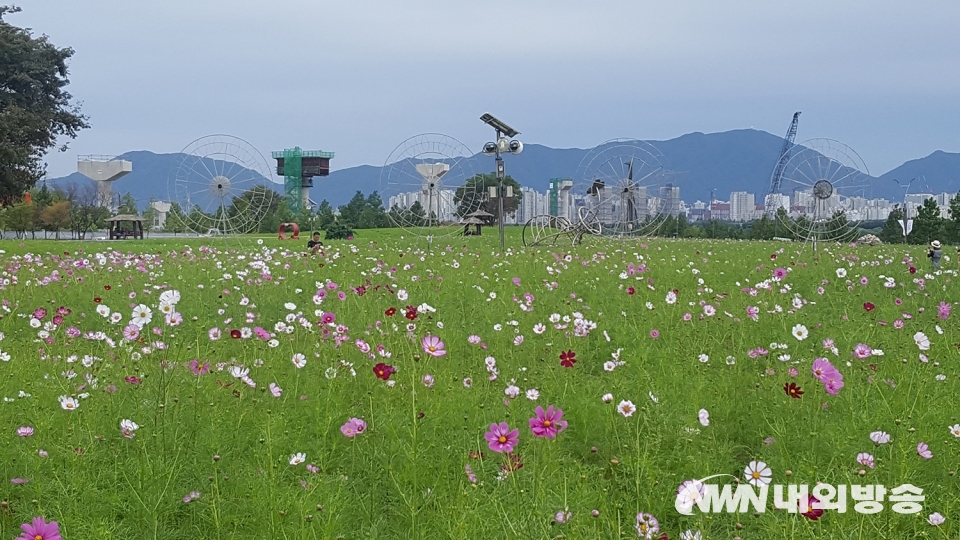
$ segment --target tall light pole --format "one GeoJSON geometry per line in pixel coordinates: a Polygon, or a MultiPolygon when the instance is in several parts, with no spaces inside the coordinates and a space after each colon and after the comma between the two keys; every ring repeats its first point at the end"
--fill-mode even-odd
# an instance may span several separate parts
{"type": "Polygon", "coordinates": [[[481,116],[481,120],[495,129],[497,136],[496,141],[486,143],[483,148],[484,154],[496,158],[496,173],[498,184],[497,192],[499,208],[498,217],[500,248],[500,252],[504,253],[504,201],[505,195],[503,187],[503,183],[505,176],[505,168],[501,154],[508,152],[516,155],[521,153],[524,145],[518,140],[510,140],[519,133],[488,113],[481,116]]]}

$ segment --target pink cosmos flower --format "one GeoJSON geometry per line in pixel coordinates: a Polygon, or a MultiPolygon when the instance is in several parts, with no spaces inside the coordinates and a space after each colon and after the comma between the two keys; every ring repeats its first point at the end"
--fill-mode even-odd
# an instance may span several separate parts
{"type": "Polygon", "coordinates": [[[560,408],[555,409],[551,404],[545,413],[540,405],[535,410],[536,417],[529,419],[529,425],[534,435],[540,437],[546,437],[552,439],[559,433],[563,432],[567,427],[568,423],[562,419],[563,412],[560,408]]]}
{"type": "Polygon", "coordinates": [[[941,301],[938,306],[938,317],[945,320],[950,316],[951,310],[951,304],[941,301]]]}
{"type": "Polygon", "coordinates": [[[59,525],[56,521],[48,522],[42,517],[34,517],[31,524],[23,524],[21,528],[23,532],[16,540],[62,540],[59,529],[59,525]]]}
{"type": "Polygon", "coordinates": [[[282,388],[280,387],[275,383],[270,383],[269,388],[270,391],[273,396],[277,398],[281,396],[282,392],[282,388]]]}
{"type": "Polygon", "coordinates": [[[444,348],[445,344],[438,337],[427,334],[422,341],[422,348],[425,353],[435,357],[440,357],[445,356],[447,352],[444,348]]]}
{"type": "Polygon", "coordinates": [[[862,452],[858,454],[856,459],[857,463],[872,469],[875,468],[874,456],[868,453],[862,452]]]}
{"type": "Polygon", "coordinates": [[[347,438],[354,438],[355,436],[364,432],[366,428],[366,424],[363,420],[356,418],[351,418],[341,427],[341,431],[347,438]]]}
{"type": "Polygon", "coordinates": [[[917,447],[917,451],[920,456],[926,459],[932,459],[933,455],[929,448],[927,444],[923,442],[920,442],[917,447]]]}
{"type": "Polygon", "coordinates": [[[422,377],[422,381],[424,385],[428,388],[432,388],[434,386],[435,382],[435,381],[434,377],[430,374],[426,374],[422,377]]]}
{"type": "Polygon", "coordinates": [[[758,319],[759,308],[755,306],[748,306],[746,309],[746,313],[751,319],[756,320],[758,319]]]}
{"type": "Polygon", "coordinates": [[[198,360],[196,358],[190,362],[189,366],[194,375],[199,376],[209,372],[210,368],[209,364],[210,363],[206,362],[201,366],[198,360]]]}
{"type": "Polygon", "coordinates": [[[17,428],[16,432],[18,436],[23,437],[28,437],[34,435],[34,428],[29,426],[23,426],[18,428],[17,428]]]}
{"type": "Polygon", "coordinates": [[[861,343],[856,346],[853,352],[854,356],[859,359],[864,359],[870,357],[872,353],[872,349],[867,345],[861,343]]]}
{"type": "Polygon", "coordinates": [[[489,448],[495,452],[506,453],[512,452],[514,448],[519,442],[519,430],[517,429],[510,431],[507,422],[502,422],[498,424],[491,424],[490,429],[484,436],[488,443],[489,448]]]}
{"type": "Polygon", "coordinates": [[[129,341],[134,341],[139,337],[140,333],[140,327],[134,324],[130,324],[125,326],[123,330],[123,337],[129,341]]]}
{"type": "Polygon", "coordinates": [[[836,368],[825,358],[818,358],[814,360],[811,370],[813,374],[820,382],[825,383],[827,382],[829,376],[836,372],[836,368]]]}
{"type": "Polygon", "coordinates": [[[660,333],[659,330],[655,329],[652,329],[650,332],[650,337],[654,339],[656,339],[660,337],[660,333]]]}
{"type": "Polygon", "coordinates": [[[783,268],[778,268],[773,271],[773,275],[776,279],[781,280],[786,277],[787,273],[787,271],[783,268]]]}
{"type": "Polygon", "coordinates": [[[335,314],[331,312],[324,312],[321,316],[321,324],[327,325],[335,323],[336,318],[335,314]]]}

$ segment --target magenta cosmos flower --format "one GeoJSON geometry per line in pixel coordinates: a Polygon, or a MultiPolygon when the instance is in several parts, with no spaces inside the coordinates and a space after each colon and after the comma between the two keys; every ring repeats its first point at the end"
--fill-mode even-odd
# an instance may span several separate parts
{"type": "Polygon", "coordinates": [[[535,410],[536,417],[529,419],[529,425],[534,435],[540,437],[545,437],[553,439],[557,434],[563,431],[567,428],[568,423],[562,419],[563,412],[560,408],[555,409],[551,404],[545,413],[540,405],[535,410]]]}
{"type": "Polygon", "coordinates": [[[359,434],[364,433],[367,427],[366,423],[361,419],[355,418],[351,418],[340,428],[343,435],[349,438],[352,438],[359,434]]]}
{"type": "Polygon", "coordinates": [[[491,424],[490,429],[483,437],[488,441],[490,449],[496,452],[503,452],[510,453],[519,442],[519,429],[510,430],[508,425],[505,421],[498,424],[491,424]]]}
{"type": "Polygon", "coordinates": [[[857,345],[854,349],[853,353],[856,358],[861,359],[869,358],[872,354],[872,349],[867,345],[862,343],[857,345]]]}
{"type": "Polygon", "coordinates": [[[440,357],[446,355],[445,344],[441,341],[439,337],[427,334],[422,341],[422,347],[425,353],[435,357],[440,357]]]}
{"type": "Polygon", "coordinates": [[[63,540],[60,535],[59,526],[56,521],[47,523],[45,519],[41,517],[35,517],[31,524],[23,524],[21,527],[23,532],[17,540],[63,540]]]}

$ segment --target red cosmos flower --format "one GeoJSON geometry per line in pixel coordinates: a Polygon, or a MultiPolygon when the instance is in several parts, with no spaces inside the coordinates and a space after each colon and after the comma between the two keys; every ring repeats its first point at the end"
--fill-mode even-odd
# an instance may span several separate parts
{"type": "Polygon", "coordinates": [[[407,306],[406,308],[406,312],[405,317],[410,320],[412,321],[416,319],[418,314],[417,313],[417,308],[414,306],[407,306]]]}
{"type": "Polygon", "coordinates": [[[390,307],[385,311],[385,315],[387,316],[391,316],[395,315],[396,311],[397,311],[395,307],[390,307]]]}
{"type": "Polygon", "coordinates": [[[109,285],[104,285],[104,290],[109,291],[111,290],[111,286],[109,285]]]}
{"type": "Polygon", "coordinates": [[[635,288],[631,286],[627,288],[627,294],[630,295],[634,295],[635,293],[635,288]]]}
{"type": "Polygon", "coordinates": [[[817,520],[824,514],[824,510],[821,508],[814,508],[814,505],[820,502],[817,498],[812,495],[809,495],[805,497],[801,497],[798,501],[798,506],[800,510],[806,510],[801,512],[801,515],[811,520],[817,520]]]}
{"type": "Polygon", "coordinates": [[[134,376],[129,376],[124,379],[127,383],[134,384],[134,385],[139,384],[143,381],[142,380],[134,376]]]}
{"type": "Polygon", "coordinates": [[[790,382],[784,385],[784,390],[787,395],[798,400],[804,393],[798,385],[794,382],[790,382]]]}
{"type": "Polygon", "coordinates": [[[910,266],[909,269],[909,273],[911,274],[915,274],[917,270],[916,269],[914,266],[910,266]]]}
{"type": "Polygon", "coordinates": [[[101,303],[101,301],[102,301],[100,297],[95,297],[94,300],[95,303],[101,303]]]}
{"type": "Polygon", "coordinates": [[[388,380],[393,373],[397,370],[392,366],[382,363],[378,363],[373,367],[373,371],[377,377],[383,380],[388,380]]]}
{"type": "Polygon", "coordinates": [[[232,339],[237,339],[241,338],[241,334],[240,330],[234,329],[230,331],[230,335],[232,339]]]}
{"type": "Polygon", "coordinates": [[[863,304],[863,308],[867,311],[872,311],[875,307],[876,306],[872,303],[870,302],[866,302],[863,304]]]}
{"type": "Polygon", "coordinates": [[[777,254],[775,253],[774,253],[770,255],[770,259],[773,260],[775,260],[777,258],[777,254]]]}
{"type": "Polygon", "coordinates": [[[366,291],[366,287],[361,285],[356,288],[355,291],[358,296],[362,296],[364,295],[366,291]]]}
{"type": "Polygon", "coordinates": [[[570,369],[577,361],[575,357],[576,353],[571,350],[567,350],[569,351],[563,352],[559,355],[561,361],[561,365],[570,369]]]}

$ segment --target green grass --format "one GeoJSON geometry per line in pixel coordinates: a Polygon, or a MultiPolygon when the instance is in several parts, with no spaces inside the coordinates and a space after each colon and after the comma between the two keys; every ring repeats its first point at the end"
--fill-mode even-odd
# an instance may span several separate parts
{"type": "Polygon", "coordinates": [[[960,533],[956,475],[960,443],[947,429],[958,422],[958,315],[937,319],[937,304],[957,302],[956,271],[928,277],[923,291],[912,280],[930,271],[920,248],[828,246],[816,256],[797,244],[658,240],[618,242],[588,238],[580,247],[521,249],[520,228],[507,228],[508,255],[498,256],[496,231],[488,228],[482,237],[433,238],[432,246],[399,230],[358,231],[353,242],[328,241],[325,255],[302,256],[306,240],[185,238],[85,243],[34,241],[4,245],[4,278],[12,280],[0,293],[10,308],[0,320],[0,348],[12,357],[0,366],[0,455],[0,538],[10,538],[35,514],[59,521],[65,538],[251,539],[384,538],[633,538],[636,513],[653,513],[671,538],[698,528],[706,538],[956,538],[960,533]],[[828,511],[818,522],[771,508],[762,514],[679,515],[674,508],[675,489],[685,480],[723,473],[739,476],[752,459],[769,464],[776,484],[913,484],[926,490],[920,515],[876,514],[828,511]],[[498,480],[504,457],[488,448],[482,436],[494,421],[519,429],[523,467],[498,480]],[[561,407],[570,426],[554,440],[535,438],[527,425],[536,405],[561,407]],[[351,337],[339,347],[320,332],[312,296],[328,280],[339,285],[318,308],[334,313],[351,337]],[[278,335],[275,349],[260,339],[231,339],[227,330],[259,326],[270,332],[290,313],[301,313],[312,324],[278,335]],[[46,308],[48,322],[60,305],[73,311],[45,344],[28,322],[36,308],[46,308]],[[826,357],[842,372],[846,385],[831,396],[809,371],[816,357],[826,357]],[[183,324],[167,327],[158,308],[160,286],[180,291],[183,324]],[[553,328],[547,317],[578,312],[598,326],[584,338],[553,328]],[[123,342],[121,332],[139,302],[154,310],[140,343],[123,342]],[[778,266],[791,270],[783,282],[752,297],[740,289],[768,279],[778,266]],[[436,359],[425,354],[419,342],[428,332],[443,339],[449,354],[436,359]],[[426,303],[437,311],[420,315],[408,337],[403,307],[426,303]],[[66,336],[69,326],[106,333],[116,344],[66,336]],[[351,440],[339,428],[351,417],[364,418],[369,430],[351,440]],[[396,366],[392,387],[373,375],[377,361],[396,366]],[[393,356],[371,360],[353,343],[359,338],[393,356]],[[96,314],[95,297],[124,317],[118,325],[96,314]],[[923,364],[912,335],[923,330],[933,343],[923,364]],[[861,361],[850,354],[859,342],[885,352],[861,361]],[[783,342],[788,348],[751,360],[748,350],[783,342]],[[255,389],[228,373],[230,365],[248,366],[255,389]],[[57,396],[84,394],[77,411],[62,410],[57,396]],[[250,262],[265,259],[273,280],[259,282],[250,262]],[[129,418],[141,426],[132,440],[120,434],[120,420],[129,418]],[[211,363],[211,372],[198,377],[185,365],[194,359],[211,363]],[[877,447],[867,436],[878,429],[891,433],[892,443],[877,447]],[[632,400],[638,411],[627,419],[615,410],[620,400],[632,400]],[[608,373],[602,366],[618,348],[625,364],[608,373]],[[792,380],[806,392],[799,400],[786,395],[782,386],[792,380]],[[859,451],[875,455],[875,470],[855,463],[859,451]],[[493,355],[500,375],[490,382],[483,360],[493,355]],[[301,451],[317,472],[287,462],[301,451]],[[699,320],[701,300],[717,308],[717,315],[699,320]],[[561,367],[559,353],[574,350],[576,366],[561,367]],[[568,507],[573,516],[565,524],[554,523],[554,514],[568,507]],[[504,390],[513,379],[522,394],[506,401],[504,390]],[[803,342],[790,335],[796,323],[810,329],[803,342]],[[940,528],[926,523],[932,511],[948,517],[940,528]],[[524,292],[534,295],[532,312],[520,310],[524,292]],[[915,448],[923,440],[935,456],[923,460],[915,448]],[[298,370],[290,360],[296,352],[306,355],[307,365],[298,370]],[[910,275],[903,257],[914,256],[920,272],[910,275]],[[629,263],[647,270],[621,280],[629,263]],[[746,317],[747,305],[760,307],[759,321],[746,317]],[[834,338],[839,355],[822,348],[826,338],[834,338]],[[700,409],[710,411],[709,427],[697,422],[700,409]],[[36,429],[30,438],[15,435],[21,425],[36,429]],[[218,341],[207,338],[213,326],[226,332],[218,341]],[[808,303],[789,314],[794,295],[808,303]],[[467,343],[471,334],[480,336],[488,348],[467,343]],[[86,354],[99,358],[89,369],[80,362],[86,354]],[[281,398],[270,395],[270,382],[283,387],[281,398]],[[880,275],[894,277],[897,287],[885,288],[880,275]],[[853,291],[835,271],[846,267],[853,291]],[[535,403],[522,393],[533,387],[540,392],[535,403]],[[470,465],[479,482],[470,483],[463,466],[470,465]],[[429,372],[437,381],[430,389],[420,379],[429,372]],[[675,305],[664,301],[672,289],[680,291],[675,305]],[[401,302],[386,287],[410,293],[401,302]],[[190,491],[202,492],[199,500],[182,502],[190,491]],[[56,270],[61,280],[39,285],[56,270]],[[350,288],[371,283],[361,297],[350,288]],[[538,322],[549,328],[540,336],[532,331],[538,322]]]}

